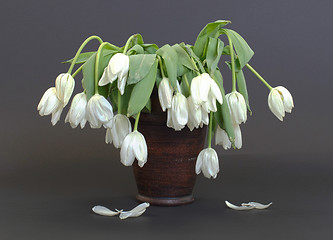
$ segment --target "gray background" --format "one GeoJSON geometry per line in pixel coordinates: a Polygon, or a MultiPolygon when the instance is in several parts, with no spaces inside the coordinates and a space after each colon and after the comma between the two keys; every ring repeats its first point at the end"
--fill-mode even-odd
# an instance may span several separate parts
{"type": "MultiPolygon", "coordinates": [[[[331,103],[332,82],[331,78],[332,10],[332,1],[299,0],[279,1],[256,0],[252,1],[124,1],[41,1],[12,1],[0,2],[1,89],[0,148],[0,239],[127,239],[131,237],[193,239],[224,237],[231,239],[329,239],[332,232],[332,216],[333,186],[331,141],[333,117],[331,103]],[[130,208],[136,205],[134,198],[136,188],[131,168],[123,167],[119,161],[119,151],[104,143],[104,130],[72,129],[64,121],[64,113],[61,120],[55,127],[51,126],[50,117],[40,117],[35,109],[44,91],[51,86],[59,73],[67,71],[68,67],[59,63],[72,57],[83,40],[90,35],[97,34],[105,40],[122,46],[131,34],[141,32],[146,43],[153,42],[160,46],[184,41],[193,44],[197,35],[206,23],[219,19],[229,19],[233,21],[229,27],[240,33],[248,42],[255,52],[251,63],[273,86],[282,85],[288,88],[294,97],[295,107],[292,113],[287,115],[283,123],[279,122],[268,109],[267,102],[268,90],[249,71],[245,71],[253,114],[242,128],[244,149],[225,151],[218,147],[221,170],[216,180],[208,180],[199,175],[194,193],[197,201],[187,206],[170,208],[150,207],[142,218],[121,221],[117,218],[106,218],[93,215],[90,211],[91,206],[100,204],[113,208],[130,208]],[[263,211],[238,212],[227,209],[224,205],[224,199],[238,204],[249,201],[275,202],[270,209],[263,211]]],[[[230,91],[230,74],[223,65],[226,89],[230,91]]],[[[89,45],[87,50],[97,49],[95,43],[89,45]]],[[[78,77],[75,92],[81,91],[78,77]]]]}

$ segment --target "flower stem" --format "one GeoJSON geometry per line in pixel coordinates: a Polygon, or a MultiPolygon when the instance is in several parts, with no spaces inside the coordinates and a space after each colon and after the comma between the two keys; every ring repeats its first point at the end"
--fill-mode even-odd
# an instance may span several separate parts
{"type": "Polygon", "coordinates": [[[138,112],[136,116],[134,127],[134,130],[132,131],[136,131],[137,130],[139,121],[140,115],[141,112],[138,112]]]}
{"type": "Polygon", "coordinates": [[[84,47],[88,44],[87,43],[94,39],[97,39],[100,43],[101,44],[103,43],[102,39],[100,37],[96,36],[91,36],[85,40],[81,45],[76,54],[72,62],[68,71],[68,72],[70,75],[72,71],[77,60],[77,59],[79,56],[84,47]]]}
{"type": "Polygon", "coordinates": [[[83,63],[72,75],[73,79],[82,69],[83,67],[83,63]]]}
{"type": "Polygon", "coordinates": [[[190,87],[186,74],[184,74],[184,80],[187,87],[190,93],[190,87]]]}
{"type": "Polygon", "coordinates": [[[266,87],[270,90],[272,89],[271,85],[266,82],[261,75],[257,72],[248,64],[246,64],[247,68],[251,70],[264,84],[265,86],[266,84],[266,87]]]}
{"type": "Polygon", "coordinates": [[[121,103],[122,105],[121,98],[121,94],[119,89],[118,91],[118,113],[121,114],[122,114],[122,106],[121,103]]]}
{"type": "Polygon", "coordinates": [[[159,55],[157,55],[158,59],[158,60],[160,67],[162,78],[165,78],[166,77],[164,72],[161,58],[159,55]]]}
{"type": "Polygon", "coordinates": [[[111,47],[115,46],[107,42],[103,42],[99,47],[96,54],[95,67],[95,94],[98,94],[98,74],[100,58],[101,52],[103,48],[107,45],[109,45],[111,47]]]}
{"type": "Polygon", "coordinates": [[[207,142],[208,140],[208,148],[211,148],[212,134],[212,126],[213,114],[211,111],[210,115],[209,124],[208,137],[207,142]]]}
{"type": "Polygon", "coordinates": [[[124,48],[123,53],[123,54],[127,54],[126,53],[129,47],[132,40],[137,37],[137,34],[135,34],[131,36],[127,41],[124,48]]]}
{"type": "Polygon", "coordinates": [[[230,48],[230,52],[232,73],[232,91],[236,91],[236,81],[235,64],[234,53],[233,44],[231,38],[227,35],[229,43],[230,48]]]}

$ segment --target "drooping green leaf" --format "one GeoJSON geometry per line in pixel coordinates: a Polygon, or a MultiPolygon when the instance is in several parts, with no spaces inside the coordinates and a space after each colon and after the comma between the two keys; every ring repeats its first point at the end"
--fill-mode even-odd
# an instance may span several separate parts
{"type": "Polygon", "coordinates": [[[240,70],[240,71],[236,73],[236,77],[237,81],[238,90],[243,96],[245,100],[247,107],[247,108],[251,115],[252,115],[252,112],[250,108],[247,89],[245,78],[242,70],[240,70]]]}
{"type": "Polygon", "coordinates": [[[178,56],[179,63],[188,68],[192,70],[196,70],[196,66],[193,62],[188,54],[181,45],[177,44],[173,45],[172,48],[174,48],[178,56]]]}
{"type": "Polygon", "coordinates": [[[208,38],[211,37],[216,38],[218,35],[220,29],[227,24],[231,22],[227,20],[219,20],[211,23],[208,23],[201,31],[198,36],[194,45],[193,51],[199,58],[203,58],[204,49],[207,44],[208,38]]]}
{"type": "Polygon", "coordinates": [[[144,50],[142,46],[138,44],[134,45],[130,50],[129,48],[127,55],[142,54],[144,54],[144,50]]]}
{"type": "Polygon", "coordinates": [[[155,83],[157,70],[158,61],[156,59],[148,74],[139,82],[134,86],[128,105],[128,115],[131,116],[135,115],[145,107],[149,99],[153,89],[155,83]]]}
{"type": "Polygon", "coordinates": [[[162,57],[165,67],[167,76],[169,79],[171,85],[175,88],[177,88],[177,73],[178,57],[177,52],[169,45],[167,44],[165,45],[156,51],[156,54],[162,57]]]}
{"type": "Polygon", "coordinates": [[[225,55],[230,55],[230,46],[228,45],[224,47],[223,50],[222,54],[225,55]]]}
{"type": "Polygon", "coordinates": [[[217,110],[214,114],[214,118],[215,118],[219,126],[226,131],[228,135],[231,142],[234,143],[235,135],[233,128],[232,123],[230,112],[225,96],[225,92],[223,86],[223,79],[221,74],[219,70],[217,69],[212,77],[218,85],[221,91],[223,101],[222,106],[218,101],[217,104],[217,110]]]}
{"type": "MultiPolygon", "coordinates": [[[[81,64],[86,62],[95,52],[86,52],[79,54],[79,55],[77,59],[76,64],[81,64]]],[[[66,61],[62,62],[63,63],[73,63],[71,62],[75,59],[73,58],[71,59],[70,59],[66,61]]]]}
{"type": "MultiPolygon", "coordinates": [[[[240,63],[238,58],[236,58],[235,61],[235,71],[236,73],[241,70],[241,68],[240,63]]],[[[225,61],[225,62],[229,68],[231,71],[232,69],[232,67],[231,62],[227,61],[225,61]]]]}
{"type": "Polygon", "coordinates": [[[222,29],[221,32],[227,34],[228,38],[229,36],[233,44],[235,50],[239,59],[241,67],[242,68],[248,63],[254,54],[253,50],[250,47],[247,43],[238,33],[233,30],[229,29],[222,29]]]}
{"type": "Polygon", "coordinates": [[[143,44],[141,45],[144,49],[145,53],[150,54],[155,54],[158,49],[159,49],[157,45],[155,44],[143,44]]]}
{"type": "Polygon", "coordinates": [[[127,84],[134,84],[138,82],[144,78],[149,72],[156,59],[156,54],[136,54],[138,55],[133,55],[129,56],[129,73],[127,81],[127,84]]]}
{"type": "Polygon", "coordinates": [[[221,40],[217,38],[213,38],[209,37],[208,45],[207,47],[206,58],[208,70],[210,74],[213,74],[217,67],[223,51],[224,44],[221,40]]]}
{"type": "MultiPolygon", "coordinates": [[[[94,53],[94,54],[90,56],[88,60],[83,64],[83,78],[82,85],[86,92],[88,100],[94,95],[95,91],[95,69],[96,57],[96,53],[94,53]]],[[[104,51],[106,50],[102,49],[100,56],[99,63],[98,76],[98,80],[99,80],[103,73],[105,68],[108,64],[112,55],[106,55],[104,51]]],[[[109,94],[110,88],[109,84],[104,86],[99,86],[98,89],[99,94],[100,94],[107,98],[108,94],[109,94]]]]}
{"type": "Polygon", "coordinates": [[[151,113],[151,99],[149,98],[147,103],[145,107],[143,108],[142,112],[147,113],[151,113]]]}

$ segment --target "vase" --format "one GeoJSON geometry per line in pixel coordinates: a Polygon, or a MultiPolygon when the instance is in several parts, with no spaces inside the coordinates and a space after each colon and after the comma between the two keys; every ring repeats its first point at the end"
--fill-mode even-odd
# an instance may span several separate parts
{"type": "Polygon", "coordinates": [[[163,112],[160,106],[156,90],[154,90],[151,99],[151,113],[142,113],[141,115],[138,129],[145,137],[148,149],[148,160],[142,168],[138,166],[136,160],[133,166],[133,170],[138,190],[138,194],[136,195],[136,199],[141,202],[148,202],[153,205],[168,206],[174,206],[186,204],[193,202],[194,198],[192,193],[197,176],[195,172],[196,158],[204,146],[207,127],[200,128],[190,131],[187,126],[180,131],[176,131],[172,128],[168,128],[166,124],[167,116],[166,112],[163,112]]]}

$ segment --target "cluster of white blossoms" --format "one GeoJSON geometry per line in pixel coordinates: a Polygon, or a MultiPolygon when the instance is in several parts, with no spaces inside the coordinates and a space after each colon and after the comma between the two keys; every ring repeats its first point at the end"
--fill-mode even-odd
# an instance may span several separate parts
{"type": "MultiPolygon", "coordinates": [[[[158,89],[159,100],[163,111],[167,111],[167,126],[178,131],[182,129],[186,126],[192,131],[196,128],[202,127],[209,124],[209,113],[217,111],[216,100],[222,105],[223,101],[221,92],[215,81],[206,72],[192,79],[190,90],[190,95],[186,98],[181,92],[179,87],[174,95],[174,91],[168,79],[169,78],[163,78],[158,89]]],[[[216,178],[217,174],[219,171],[219,165],[216,151],[213,148],[209,147],[200,152],[197,158],[196,167],[196,172],[198,175],[202,171],[205,177],[209,178],[211,177],[216,178]]]]}
{"type": "MultiPolygon", "coordinates": [[[[105,143],[113,143],[116,148],[121,148],[120,157],[123,164],[127,166],[132,165],[136,157],[141,168],[147,160],[147,154],[148,154],[146,142],[144,136],[136,130],[132,132],[131,124],[127,116],[119,113],[114,116],[112,105],[104,96],[96,93],[88,100],[84,92],[74,95],[70,108],[64,122],[69,122],[72,128],[76,128],[79,124],[83,129],[88,121],[91,128],[106,128],[106,132],[105,143]]],[[[59,74],[56,80],[56,86],[48,89],[44,94],[39,103],[37,108],[41,116],[52,114],[52,124],[55,125],[59,120],[63,109],[69,101],[73,92],[75,83],[74,79],[69,73],[59,74]]],[[[128,74],[129,66],[129,59],[127,55],[121,53],[117,53],[112,57],[99,82],[100,87],[118,79],[118,88],[121,94],[123,94],[128,74]]]]}

